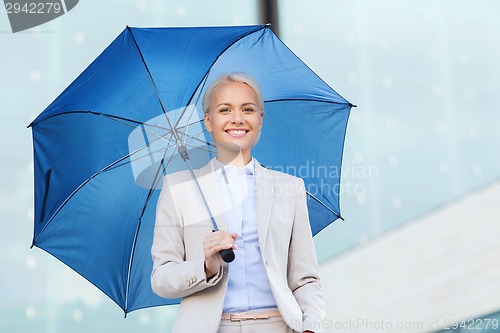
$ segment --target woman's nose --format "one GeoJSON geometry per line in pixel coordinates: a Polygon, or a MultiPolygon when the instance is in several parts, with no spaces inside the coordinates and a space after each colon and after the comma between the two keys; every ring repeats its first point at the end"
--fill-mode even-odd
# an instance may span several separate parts
{"type": "Polygon", "coordinates": [[[243,114],[239,111],[236,111],[232,113],[232,117],[231,120],[233,123],[237,123],[242,124],[244,121],[242,115],[243,114]]]}

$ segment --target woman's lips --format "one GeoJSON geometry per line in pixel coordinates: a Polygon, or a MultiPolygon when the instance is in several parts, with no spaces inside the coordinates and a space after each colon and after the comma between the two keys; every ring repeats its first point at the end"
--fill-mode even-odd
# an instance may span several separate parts
{"type": "Polygon", "coordinates": [[[242,129],[228,129],[230,130],[225,130],[226,133],[232,137],[237,137],[235,138],[242,137],[250,130],[242,129]]]}

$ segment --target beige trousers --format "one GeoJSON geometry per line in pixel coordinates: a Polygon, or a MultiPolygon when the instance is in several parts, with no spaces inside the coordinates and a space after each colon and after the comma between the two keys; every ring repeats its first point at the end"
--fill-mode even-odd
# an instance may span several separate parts
{"type": "Polygon", "coordinates": [[[258,333],[266,332],[279,333],[294,333],[294,331],[286,325],[281,317],[270,317],[272,318],[264,319],[250,320],[238,321],[222,320],[219,328],[218,333],[258,333]]]}

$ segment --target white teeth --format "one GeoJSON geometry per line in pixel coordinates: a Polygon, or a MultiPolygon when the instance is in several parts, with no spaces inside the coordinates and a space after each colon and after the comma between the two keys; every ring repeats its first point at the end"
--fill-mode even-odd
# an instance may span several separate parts
{"type": "Polygon", "coordinates": [[[246,131],[244,130],[231,130],[227,132],[228,134],[233,135],[241,135],[246,133],[246,131]]]}

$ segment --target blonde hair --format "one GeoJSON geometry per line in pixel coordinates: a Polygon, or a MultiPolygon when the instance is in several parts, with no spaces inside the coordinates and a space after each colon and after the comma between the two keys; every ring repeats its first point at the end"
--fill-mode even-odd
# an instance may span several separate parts
{"type": "Polygon", "coordinates": [[[218,86],[224,83],[229,82],[237,82],[246,84],[252,88],[255,92],[257,96],[258,106],[261,110],[261,114],[264,114],[264,102],[262,93],[258,84],[251,76],[246,73],[242,72],[231,72],[233,73],[223,74],[208,87],[203,97],[202,104],[203,109],[204,113],[209,113],[209,108],[210,102],[214,92],[218,86]]]}

